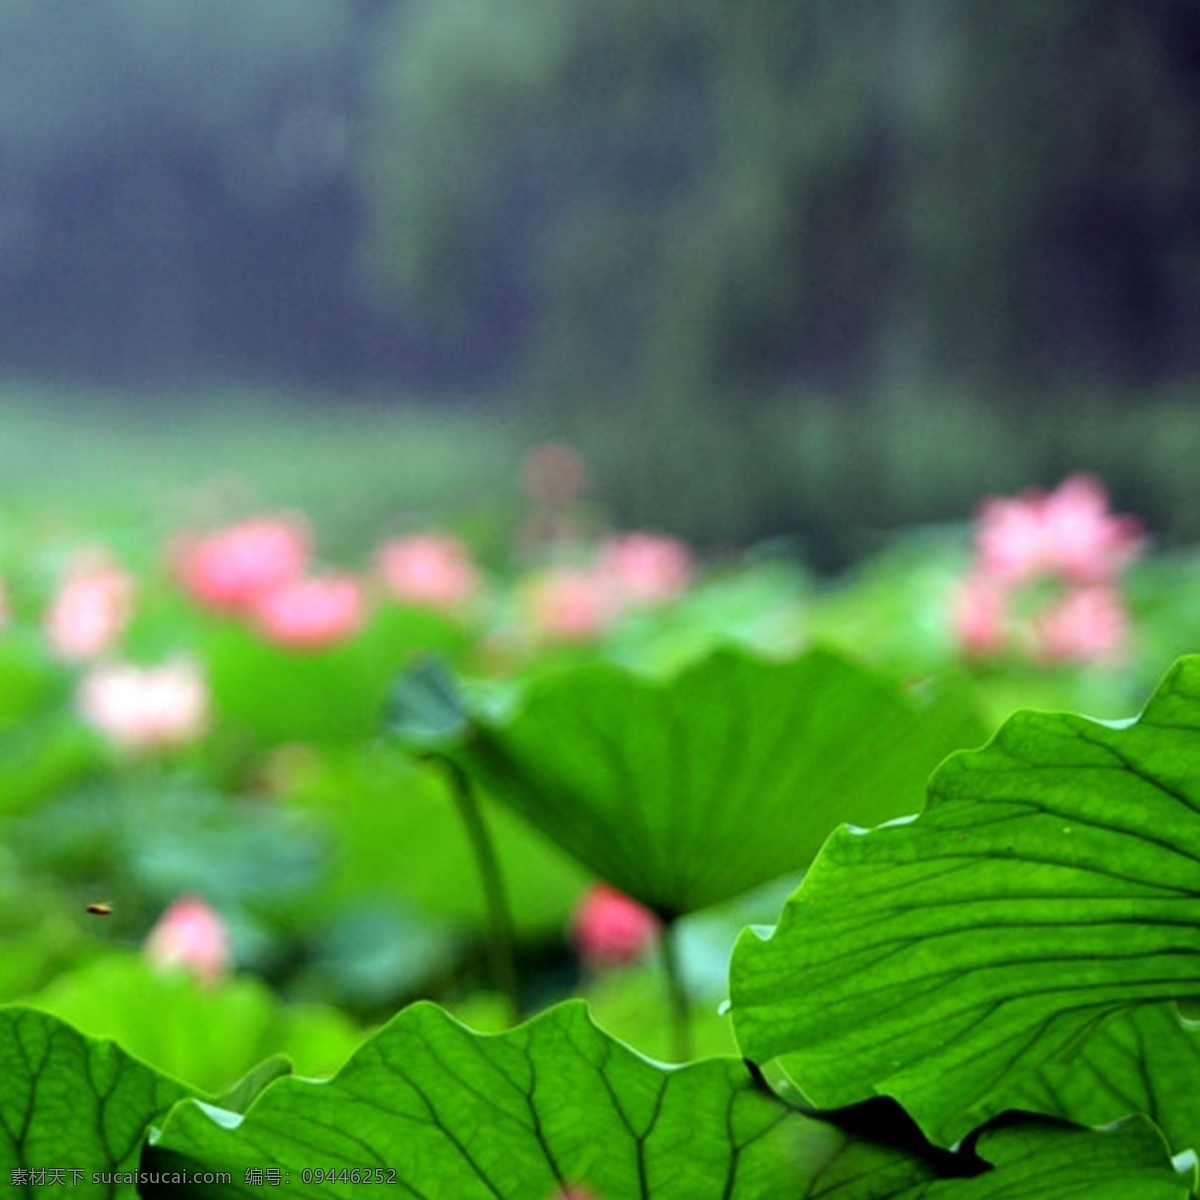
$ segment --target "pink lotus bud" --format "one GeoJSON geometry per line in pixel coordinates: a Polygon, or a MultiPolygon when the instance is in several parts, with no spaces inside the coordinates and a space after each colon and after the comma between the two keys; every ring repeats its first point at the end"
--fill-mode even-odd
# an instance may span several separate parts
{"type": "Polygon", "coordinates": [[[120,748],[133,753],[180,746],[195,740],[206,731],[208,720],[208,691],[204,680],[197,667],[187,659],[177,659],[157,667],[141,668],[126,663],[94,667],[81,681],[77,698],[80,711],[85,720],[120,748]]]}
{"type": "Polygon", "coordinates": [[[269,641],[289,648],[314,650],[333,646],[353,636],[362,627],[366,608],[363,590],[358,580],[349,575],[329,575],[322,577],[287,581],[259,596],[254,605],[252,619],[255,626],[269,641]]]}
{"type": "Polygon", "coordinates": [[[562,507],[578,500],[589,486],[587,468],[580,454],[569,444],[551,441],[537,444],[528,451],[522,463],[522,481],[526,494],[537,503],[548,508],[562,507]]]}
{"type": "Polygon", "coordinates": [[[659,921],[655,915],[639,903],[608,885],[596,883],[585,894],[575,912],[572,929],[575,946],[581,957],[596,966],[612,966],[634,961],[646,951],[658,933],[659,921]]]}
{"type": "Polygon", "coordinates": [[[232,612],[249,610],[263,594],[302,575],[308,562],[310,538],[306,523],[298,516],[256,518],[198,537],[183,537],[175,550],[176,573],[183,586],[197,603],[210,610],[232,612]]]}
{"type": "Polygon", "coordinates": [[[1007,624],[1009,601],[1009,586],[994,577],[977,572],[962,581],[953,600],[953,627],[960,646],[966,655],[976,658],[987,658],[1002,652],[1006,647],[1008,636],[1007,624]]]}
{"type": "Polygon", "coordinates": [[[480,577],[466,546],[457,538],[436,534],[424,534],[389,541],[380,546],[376,555],[378,570],[390,595],[402,603],[439,609],[455,608],[470,600],[480,589],[480,577]]]}
{"type": "Polygon", "coordinates": [[[662,535],[632,532],[611,539],[601,550],[598,566],[601,573],[611,584],[615,592],[624,600],[634,603],[654,603],[676,598],[688,588],[691,572],[691,557],[686,545],[674,538],[662,535]]]}
{"type": "Polygon", "coordinates": [[[1051,608],[1039,614],[1035,622],[1035,651],[1041,657],[1051,662],[1107,663],[1119,661],[1127,647],[1129,619],[1117,589],[1106,586],[1089,586],[1072,591],[1051,608]]]}
{"type": "Polygon", "coordinates": [[[202,898],[185,895],[173,902],[147,936],[143,951],[151,962],[164,969],[181,969],[193,975],[200,983],[211,986],[227,975],[231,966],[231,952],[226,927],[217,913],[202,898]]]}
{"type": "Polygon", "coordinates": [[[548,640],[564,642],[585,641],[601,634],[618,614],[619,606],[615,596],[605,580],[595,572],[562,568],[547,572],[533,582],[528,590],[528,610],[534,630],[548,640]]]}
{"type": "Polygon", "coordinates": [[[53,654],[64,661],[79,662],[96,658],[113,647],[120,638],[132,613],[135,594],[134,578],[118,566],[103,549],[83,551],[71,562],[54,598],[44,617],[43,626],[53,654]]]}

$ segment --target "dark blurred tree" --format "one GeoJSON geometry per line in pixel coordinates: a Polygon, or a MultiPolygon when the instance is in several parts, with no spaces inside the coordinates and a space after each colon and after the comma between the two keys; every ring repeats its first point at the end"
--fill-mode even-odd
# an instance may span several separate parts
{"type": "Polygon", "coordinates": [[[896,327],[919,347],[927,369],[998,383],[1144,382],[1200,366],[1192,330],[1200,298],[1200,105],[1200,7],[1183,0],[1157,0],[1133,6],[1114,0],[1019,0],[1003,5],[967,0],[954,4],[912,1],[895,7],[903,15],[896,44],[904,66],[892,139],[903,233],[898,281],[919,329],[896,327]]]}
{"type": "MultiPolygon", "coordinates": [[[[786,4],[700,0],[687,4],[575,0],[406,0],[380,30],[371,132],[363,157],[374,228],[370,264],[377,279],[482,329],[501,281],[516,277],[528,312],[525,386],[567,408],[574,400],[630,406],[644,419],[657,473],[672,441],[680,450],[671,488],[685,492],[701,429],[721,441],[748,404],[796,387],[862,392],[968,382],[974,389],[1152,378],[1200,367],[1200,344],[1191,334],[1200,305],[1200,8],[1191,0],[1010,0],[793,0],[786,4]]],[[[762,445],[750,449],[746,470],[764,470],[762,445]]]]}

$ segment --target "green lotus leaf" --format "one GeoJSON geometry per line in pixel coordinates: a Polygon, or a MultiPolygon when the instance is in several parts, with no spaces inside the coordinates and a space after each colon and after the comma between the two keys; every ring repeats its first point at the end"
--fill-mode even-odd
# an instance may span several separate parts
{"type": "MultiPolygon", "coordinates": [[[[818,1171],[841,1159],[851,1140],[838,1129],[805,1116],[758,1087],[738,1059],[717,1059],[673,1070],[653,1064],[604,1035],[592,1024],[582,1003],[571,1001],[504,1035],[475,1035],[428,1002],[409,1007],[359,1050],[335,1079],[322,1084],[287,1077],[268,1087],[242,1118],[197,1103],[178,1106],[155,1141],[154,1155],[231,1172],[237,1185],[248,1169],[278,1169],[290,1195],[306,1197],[360,1196],[362,1183],[305,1179],[305,1170],[394,1170],[392,1194],[425,1197],[549,1200],[572,1186],[599,1200],[653,1197],[657,1200],[738,1200],[801,1194],[818,1171]]],[[[869,1146],[857,1160],[860,1169],[892,1171],[905,1186],[932,1172],[898,1152],[869,1146]]],[[[252,1183],[227,1195],[261,1195],[252,1183]]]]}
{"type": "Polygon", "coordinates": [[[1033,1122],[987,1132],[978,1139],[978,1152],[994,1169],[975,1178],[939,1181],[912,1194],[913,1200],[1074,1200],[1184,1200],[1191,1196],[1195,1171],[1189,1163],[1183,1166],[1186,1176],[1167,1165],[1161,1132],[1151,1123],[1137,1118],[1105,1132],[1033,1122]]]}
{"type": "Polygon", "coordinates": [[[724,648],[667,679],[648,679],[607,664],[590,664],[532,681],[515,700],[498,711],[450,694],[446,682],[427,664],[400,682],[393,728],[410,746],[449,758],[602,878],[668,918],[701,909],[806,866],[839,821],[877,822],[919,809],[928,773],[950,750],[982,740],[982,730],[962,698],[926,699],[900,690],[862,666],[821,649],[779,664],[724,648]]]}
{"type": "Polygon", "coordinates": [[[1041,1121],[994,1131],[979,1138],[980,1157],[937,1152],[913,1133],[881,1142],[793,1108],[757,1084],[739,1061],[721,1057],[683,1067],[661,1067],[604,1035],[577,1000],[552,1009],[514,1031],[488,1036],[472,1033],[431,1003],[415,1004],[389,1023],[328,1083],[285,1078],[268,1086],[243,1116],[195,1102],[177,1104],[144,1160],[146,1170],[226,1171],[234,1182],[215,1189],[173,1187],[172,1196],[262,1196],[255,1173],[273,1171],[288,1195],[333,1200],[357,1195],[378,1170],[392,1194],[458,1200],[562,1200],[570,1195],[602,1200],[1004,1200],[1016,1197],[1050,1200],[1184,1200],[1189,1189],[1172,1166],[1159,1130],[1140,1119],[1101,1133],[1041,1121]]]}
{"type": "Polygon", "coordinates": [[[560,1200],[568,1196],[608,1200],[983,1200],[1036,1196],[1044,1200],[1184,1200],[1188,1187],[1172,1167],[1160,1133],[1146,1121],[1135,1121],[1102,1133],[1040,1122],[984,1134],[979,1157],[934,1151],[915,1134],[880,1142],[789,1106],[759,1085],[737,1059],[715,1059],[676,1068],[650,1062],[597,1030],[578,1001],[558,1006],[519,1028],[499,1035],[474,1035],[434,1005],[421,1003],[402,1012],[356,1054],[337,1077],[321,1084],[288,1076],[268,1085],[244,1115],[189,1101],[176,1106],[144,1158],[144,1170],[228,1172],[233,1182],[214,1187],[171,1185],[173,1197],[260,1197],[269,1171],[292,1196],[330,1199],[360,1195],[367,1179],[388,1183],[391,1194],[435,1200],[560,1200]]]}
{"type": "Polygon", "coordinates": [[[110,1040],[88,1038],[55,1018],[32,1008],[0,1007],[0,1182],[8,1195],[67,1195],[85,1197],[134,1196],[133,1186],[94,1181],[92,1176],[136,1171],[146,1129],[161,1119],[171,1105],[190,1094],[185,1086],[131,1057],[110,1040]],[[55,1176],[24,1176],[25,1170],[67,1172],[60,1180],[55,1176]]]}
{"type": "Polygon", "coordinates": [[[1139,720],[1109,725],[1073,715],[1018,713],[983,750],[952,756],[931,780],[929,806],[921,816],[864,833],[844,827],[831,838],[769,937],[747,930],[735,950],[730,982],[736,1033],[743,1052],[759,1062],[779,1057],[802,1091],[819,1107],[840,1107],[879,1093],[897,1098],[936,1142],[951,1143],[1007,1104],[1008,1093],[1029,1073],[1078,1049],[1111,1014],[1128,1006],[1200,995],[1200,658],[1189,658],[1172,669],[1139,720]]]}
{"type": "Polygon", "coordinates": [[[1145,1114],[1153,1119],[1177,1153],[1200,1145],[1200,1028],[1181,1022],[1175,1004],[1141,1005],[1113,1015],[1078,1050],[1023,1078],[1003,1100],[1011,1108],[1060,1117],[1096,1127],[1130,1114],[1145,1114]]]}

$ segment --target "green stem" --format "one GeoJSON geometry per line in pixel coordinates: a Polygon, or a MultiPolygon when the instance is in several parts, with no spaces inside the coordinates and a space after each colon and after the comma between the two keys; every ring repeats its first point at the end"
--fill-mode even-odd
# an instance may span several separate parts
{"type": "Polygon", "coordinates": [[[677,928],[674,919],[663,921],[660,932],[660,943],[673,1035],[673,1056],[677,1062],[688,1062],[692,1056],[688,998],[679,962],[677,928]]]}
{"type": "Polygon", "coordinates": [[[450,783],[450,789],[463,822],[472,848],[484,893],[488,924],[488,948],[493,984],[505,997],[508,1003],[510,1023],[516,1023],[522,1014],[516,965],[514,926],[499,862],[480,806],[468,775],[459,765],[441,756],[433,757],[446,773],[450,783]]]}

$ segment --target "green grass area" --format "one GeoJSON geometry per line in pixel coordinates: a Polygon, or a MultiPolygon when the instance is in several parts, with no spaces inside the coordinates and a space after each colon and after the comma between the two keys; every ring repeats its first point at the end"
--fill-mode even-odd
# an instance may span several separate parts
{"type": "Polygon", "coordinates": [[[520,462],[525,449],[541,438],[566,438],[579,446],[593,471],[593,500],[619,526],[669,531],[712,553],[782,536],[807,560],[824,571],[840,570],[879,551],[896,532],[915,525],[966,520],[984,496],[1054,485],[1072,472],[1092,471],[1107,481],[1117,509],[1140,515],[1163,547],[1200,542],[1200,388],[1180,387],[1136,395],[1078,393],[988,400],[951,390],[844,400],[795,393],[761,404],[693,406],[667,424],[648,402],[528,411],[508,396],[338,404],[336,398],[234,390],[137,398],[96,390],[71,392],[13,383],[0,384],[0,502],[9,516],[34,515],[38,521],[128,523],[160,533],[262,507],[298,506],[313,516],[324,553],[352,560],[385,533],[444,523],[469,535],[485,556],[503,560],[521,513],[520,462]]]}
{"type": "Polygon", "coordinates": [[[383,534],[438,521],[465,526],[485,538],[491,529],[477,529],[518,504],[518,469],[526,443],[511,419],[462,405],[367,407],[306,404],[280,394],[225,392],[153,400],[97,391],[71,393],[11,384],[0,390],[0,502],[8,516],[67,525],[132,524],[164,531],[261,507],[297,507],[314,516],[322,546],[334,554],[355,554],[383,534]]]}

